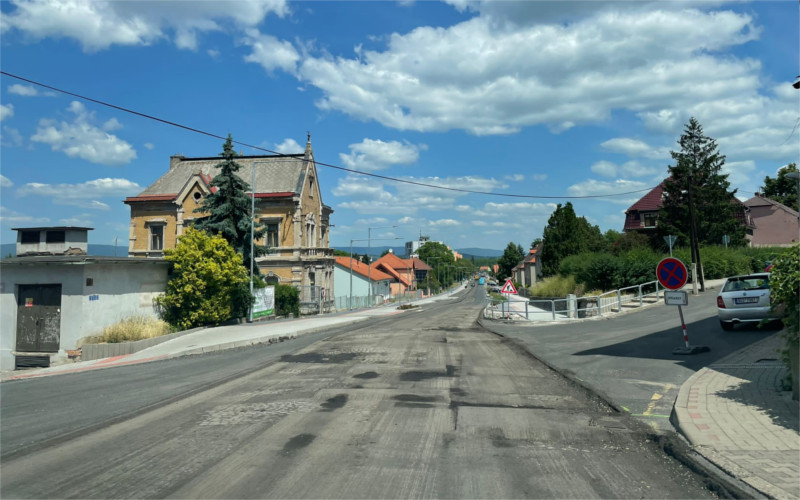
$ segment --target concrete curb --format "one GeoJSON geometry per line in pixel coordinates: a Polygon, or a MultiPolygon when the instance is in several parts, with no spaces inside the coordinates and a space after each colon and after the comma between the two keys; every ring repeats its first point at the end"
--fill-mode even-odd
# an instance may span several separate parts
{"type": "Polygon", "coordinates": [[[172,333],[158,337],[136,341],[132,341],[115,343],[93,344],[84,344],[81,348],[81,361],[88,361],[135,353],[153,346],[202,330],[209,328],[205,326],[172,333]]]}

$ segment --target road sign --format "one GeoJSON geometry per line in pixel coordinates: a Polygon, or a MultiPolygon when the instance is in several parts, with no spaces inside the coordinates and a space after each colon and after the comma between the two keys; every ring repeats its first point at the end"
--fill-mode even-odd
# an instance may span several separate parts
{"type": "Polygon", "coordinates": [[[518,293],[515,288],[511,280],[508,280],[503,287],[501,291],[501,293],[508,294],[516,294],[518,293]]]}
{"type": "Polygon", "coordinates": [[[656,272],[659,283],[664,287],[670,290],[675,290],[679,289],[685,285],[687,281],[688,275],[686,266],[679,260],[675,258],[670,257],[660,260],[657,266],[656,272]]]}
{"type": "Polygon", "coordinates": [[[684,306],[688,305],[688,293],[684,291],[665,291],[664,293],[665,305],[671,305],[684,306]]]}

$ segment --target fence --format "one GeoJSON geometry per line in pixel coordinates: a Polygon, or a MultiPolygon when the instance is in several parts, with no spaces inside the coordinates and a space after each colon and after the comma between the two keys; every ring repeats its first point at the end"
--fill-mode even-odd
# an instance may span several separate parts
{"type": "Polygon", "coordinates": [[[646,303],[658,302],[661,291],[656,281],[603,293],[597,296],[578,297],[569,294],[566,298],[540,299],[527,299],[516,297],[512,300],[502,301],[491,299],[484,311],[484,317],[492,319],[515,319],[541,321],[554,321],[578,319],[605,315],[622,311],[624,307],[641,307],[646,303]]]}
{"type": "Polygon", "coordinates": [[[313,314],[317,314],[331,312],[334,307],[334,302],[328,290],[320,286],[297,286],[299,293],[300,311],[302,315],[313,314]]]}
{"type": "Polygon", "coordinates": [[[420,299],[424,297],[422,289],[414,291],[407,291],[400,294],[388,295],[373,295],[372,300],[372,304],[370,305],[368,296],[353,296],[351,302],[351,297],[347,295],[335,297],[333,307],[339,311],[372,307],[390,303],[396,303],[398,304],[405,303],[420,299]]]}

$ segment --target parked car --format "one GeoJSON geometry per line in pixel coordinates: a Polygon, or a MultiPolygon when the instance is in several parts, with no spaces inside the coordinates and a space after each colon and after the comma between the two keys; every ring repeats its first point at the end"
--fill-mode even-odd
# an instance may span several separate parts
{"type": "Polygon", "coordinates": [[[732,330],[737,323],[758,323],[765,319],[769,320],[780,319],[780,314],[771,310],[770,285],[770,273],[755,273],[753,274],[741,275],[728,278],[718,294],[717,299],[718,316],[721,326],[725,330],[732,330]]]}

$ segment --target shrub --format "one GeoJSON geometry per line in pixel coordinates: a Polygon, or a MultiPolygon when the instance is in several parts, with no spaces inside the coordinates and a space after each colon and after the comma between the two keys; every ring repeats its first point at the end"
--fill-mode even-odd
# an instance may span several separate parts
{"type": "MultiPolygon", "coordinates": [[[[562,276],[558,275],[553,277],[545,278],[530,289],[532,297],[565,297],[569,294],[576,293],[578,286],[574,276],[562,276]]],[[[577,291],[583,291],[582,287],[577,291]]]]}
{"type": "Polygon", "coordinates": [[[166,250],[165,259],[172,263],[172,276],[167,285],[166,293],[156,298],[156,302],[161,309],[162,318],[175,328],[184,329],[211,324],[219,324],[232,318],[244,316],[252,303],[253,299],[249,291],[249,277],[247,271],[242,264],[242,258],[220,235],[212,236],[189,227],[181,237],[175,249],[166,250]]]}
{"type": "Polygon", "coordinates": [[[100,338],[100,342],[115,343],[140,340],[157,337],[170,333],[171,329],[168,323],[162,320],[148,316],[142,315],[135,315],[123,319],[103,329],[100,338]]]}
{"type": "Polygon", "coordinates": [[[275,286],[275,295],[276,315],[283,316],[293,315],[295,317],[299,317],[300,313],[299,290],[290,285],[280,284],[275,286]]]}
{"type": "Polygon", "coordinates": [[[664,256],[651,250],[639,248],[625,253],[621,256],[620,275],[617,282],[620,287],[636,286],[644,283],[651,282],[656,280],[656,268],[659,262],[664,256]]]}

